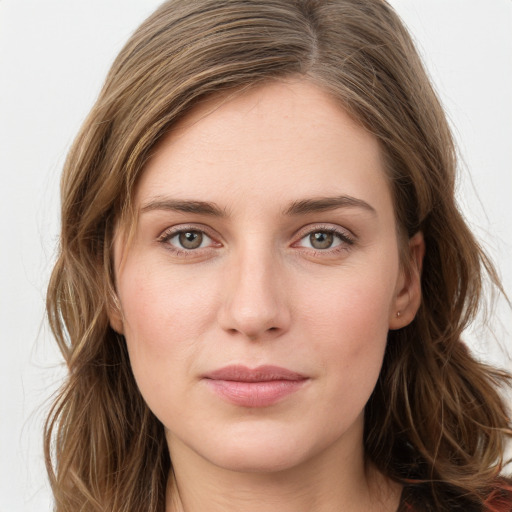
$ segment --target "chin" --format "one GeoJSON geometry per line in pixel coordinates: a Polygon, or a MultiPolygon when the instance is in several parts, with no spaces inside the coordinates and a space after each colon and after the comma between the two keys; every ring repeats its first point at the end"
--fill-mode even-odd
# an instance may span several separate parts
{"type": "Polygon", "coordinates": [[[227,470],[243,473],[274,473],[288,470],[299,465],[303,462],[303,458],[300,453],[281,449],[266,445],[255,449],[244,449],[240,447],[233,449],[227,449],[224,453],[212,455],[211,462],[217,466],[227,470]]]}
{"type": "Polygon", "coordinates": [[[226,433],[223,439],[216,439],[204,447],[203,456],[217,466],[231,471],[253,473],[273,473],[288,470],[298,466],[313,457],[318,452],[322,451],[324,447],[314,443],[312,437],[303,432],[291,432],[287,429],[279,429],[274,425],[252,430],[248,432],[238,431],[226,433]]]}

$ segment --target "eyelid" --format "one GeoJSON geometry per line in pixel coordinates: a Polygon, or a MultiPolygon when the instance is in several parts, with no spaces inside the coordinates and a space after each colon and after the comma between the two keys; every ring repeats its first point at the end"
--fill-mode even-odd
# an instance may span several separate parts
{"type": "Polygon", "coordinates": [[[168,244],[169,246],[174,247],[175,251],[192,252],[197,252],[214,247],[218,247],[222,246],[222,243],[218,241],[218,236],[209,227],[202,224],[179,224],[167,228],[160,234],[156,238],[157,242],[162,243],[167,243],[170,239],[179,234],[189,231],[201,232],[209,238],[214,243],[209,246],[196,249],[188,249],[175,247],[168,244]]]}
{"type": "MultiPolygon", "coordinates": [[[[326,249],[316,249],[316,251],[326,253],[342,248],[346,249],[356,243],[357,237],[349,230],[340,226],[331,224],[317,224],[313,225],[309,225],[302,228],[298,231],[294,238],[296,240],[291,246],[302,247],[297,244],[305,238],[316,232],[324,232],[331,233],[339,237],[342,243],[334,247],[326,249]]],[[[304,249],[308,249],[306,246],[304,249]]]]}
{"type": "MultiPolygon", "coordinates": [[[[192,255],[201,253],[216,248],[222,247],[223,243],[219,241],[219,235],[206,225],[190,223],[192,224],[178,224],[167,228],[157,236],[156,241],[167,246],[168,249],[180,255],[192,255]],[[206,247],[201,247],[194,249],[181,248],[169,243],[169,240],[179,234],[188,231],[194,231],[201,232],[210,239],[211,243],[206,247]]],[[[331,254],[338,251],[347,250],[357,242],[357,237],[348,229],[335,224],[323,224],[310,224],[300,229],[293,238],[295,240],[290,246],[325,255],[331,254]],[[324,249],[318,249],[305,247],[298,244],[306,237],[316,232],[323,232],[332,233],[340,239],[340,243],[332,247],[324,249]]]]}

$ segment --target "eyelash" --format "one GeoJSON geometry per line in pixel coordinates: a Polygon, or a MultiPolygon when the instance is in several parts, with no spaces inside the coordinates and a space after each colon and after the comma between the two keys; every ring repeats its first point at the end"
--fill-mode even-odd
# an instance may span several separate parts
{"type": "Polygon", "coordinates": [[[166,249],[181,257],[190,257],[199,253],[199,251],[210,250],[215,247],[211,247],[211,242],[208,247],[201,247],[194,249],[180,248],[170,243],[170,240],[181,234],[193,232],[202,234],[209,238],[212,243],[213,241],[217,248],[221,246],[220,242],[216,242],[215,239],[204,226],[198,226],[196,225],[175,227],[165,230],[157,239],[158,242],[166,246],[166,249]]]}
{"type": "MultiPolygon", "coordinates": [[[[293,243],[292,247],[302,248],[316,256],[324,256],[336,254],[340,252],[347,251],[356,243],[356,238],[345,230],[338,229],[332,226],[323,225],[319,225],[312,228],[308,228],[298,233],[298,241],[293,243]],[[313,247],[303,247],[298,244],[303,240],[316,233],[324,233],[334,235],[340,242],[338,245],[324,249],[316,249],[313,247]]],[[[220,242],[216,242],[215,237],[211,235],[207,229],[203,226],[192,225],[188,226],[172,227],[165,231],[157,238],[157,242],[165,245],[168,250],[181,257],[190,257],[196,255],[201,252],[222,246],[220,242]],[[172,238],[188,232],[193,232],[202,234],[209,238],[211,242],[207,247],[200,247],[192,249],[180,248],[170,243],[172,238]],[[216,244],[212,247],[211,243],[216,244]]]]}
{"type": "Polygon", "coordinates": [[[318,225],[313,228],[307,228],[306,230],[299,232],[299,240],[291,245],[300,248],[299,243],[308,237],[316,233],[324,233],[333,235],[338,238],[340,242],[338,245],[324,249],[316,249],[313,247],[301,247],[313,253],[314,256],[323,256],[334,255],[349,250],[356,242],[356,238],[346,230],[339,229],[330,225],[318,225]]]}

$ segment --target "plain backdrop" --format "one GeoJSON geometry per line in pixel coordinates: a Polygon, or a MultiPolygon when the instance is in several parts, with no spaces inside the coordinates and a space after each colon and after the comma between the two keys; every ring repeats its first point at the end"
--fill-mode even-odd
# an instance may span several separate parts
{"type": "MultiPolygon", "coordinates": [[[[151,0],[0,0],[0,422],[0,512],[47,511],[51,509],[51,500],[43,464],[41,432],[49,397],[56,389],[63,374],[63,368],[44,320],[44,295],[56,248],[58,229],[58,182],[64,158],[72,140],[96,96],[111,62],[131,32],[161,2],[151,0]]],[[[392,0],[394,5],[412,31],[452,123],[462,156],[459,196],[462,207],[475,231],[499,267],[508,293],[512,291],[512,0],[392,0]]],[[[466,336],[478,356],[511,369],[506,352],[511,343],[512,314],[502,301],[492,325],[502,348],[487,330],[475,327],[466,336]]]]}

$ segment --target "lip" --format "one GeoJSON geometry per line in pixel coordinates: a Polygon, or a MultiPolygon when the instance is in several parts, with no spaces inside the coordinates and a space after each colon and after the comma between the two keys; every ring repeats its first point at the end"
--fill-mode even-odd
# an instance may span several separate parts
{"type": "Polygon", "coordinates": [[[242,365],[231,365],[211,372],[203,376],[209,388],[223,399],[236,405],[244,407],[266,407],[274,404],[300,389],[309,378],[299,373],[281,367],[270,365],[261,366],[251,369],[242,365]]]}

